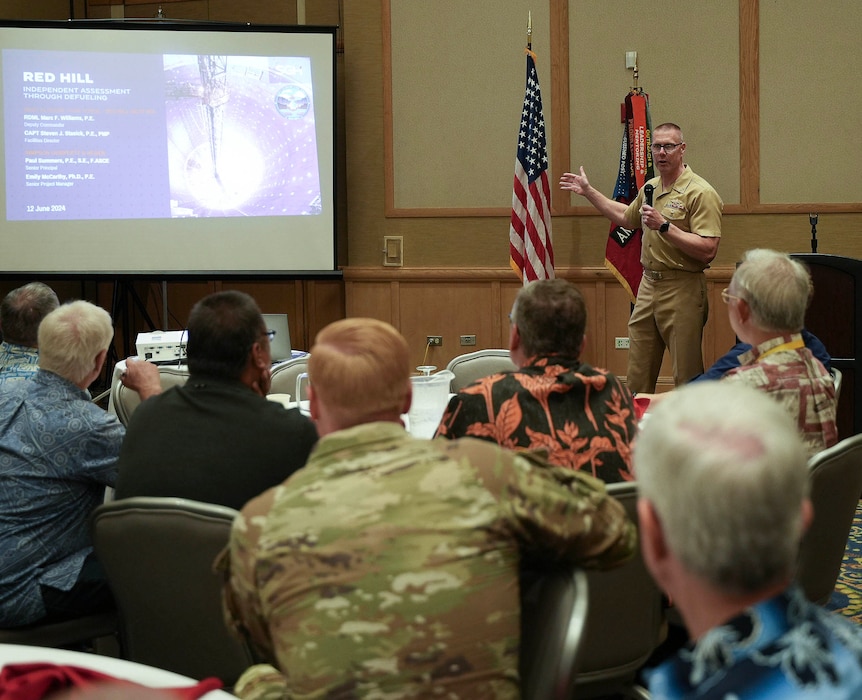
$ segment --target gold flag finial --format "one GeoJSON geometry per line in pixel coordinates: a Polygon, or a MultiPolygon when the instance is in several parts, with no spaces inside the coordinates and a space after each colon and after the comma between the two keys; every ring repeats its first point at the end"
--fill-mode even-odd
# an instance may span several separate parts
{"type": "Polygon", "coordinates": [[[527,37],[527,48],[531,50],[532,21],[531,18],[531,11],[528,11],[527,37]]]}

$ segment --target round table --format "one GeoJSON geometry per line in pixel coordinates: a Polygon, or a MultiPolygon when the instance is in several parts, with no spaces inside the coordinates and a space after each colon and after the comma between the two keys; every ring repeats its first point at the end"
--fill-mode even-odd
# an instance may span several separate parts
{"type": "MultiPolygon", "coordinates": [[[[196,680],[165,670],[125,660],[107,656],[46,647],[6,644],[0,644],[0,668],[8,664],[35,663],[49,663],[91,669],[111,676],[154,688],[170,687],[177,688],[195,685],[196,680]]],[[[222,690],[214,690],[202,696],[203,700],[235,700],[234,696],[222,690]]]]}

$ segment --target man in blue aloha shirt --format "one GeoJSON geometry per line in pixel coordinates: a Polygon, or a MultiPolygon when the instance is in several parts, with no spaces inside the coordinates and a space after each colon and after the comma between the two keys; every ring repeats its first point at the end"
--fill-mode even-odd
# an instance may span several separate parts
{"type": "Polygon", "coordinates": [[[650,692],[656,700],[683,698],[734,700],[825,698],[840,700],[862,697],[862,627],[807,600],[799,587],[792,582],[800,538],[814,515],[808,495],[807,453],[796,426],[781,405],[751,387],[724,382],[703,382],[675,390],[651,412],[634,448],[634,465],[639,487],[638,510],[642,551],[649,570],[681,614],[692,641],[675,656],[647,673],[650,692]]]}
{"type": "Polygon", "coordinates": [[[32,282],[8,292],[0,304],[0,330],[2,334],[0,345],[0,389],[29,378],[38,371],[38,327],[44,317],[59,306],[58,296],[51,288],[40,282],[32,282]]]}
{"type": "MultiPolygon", "coordinates": [[[[111,316],[104,310],[85,301],[76,301],[49,312],[38,328],[39,368],[34,377],[0,391],[0,627],[11,627],[66,619],[110,608],[113,602],[90,541],[89,518],[92,511],[104,498],[106,487],[115,484],[117,459],[125,430],[116,418],[92,402],[88,388],[100,373],[113,335],[111,316]]],[[[130,368],[124,383],[139,392],[143,398],[161,391],[156,365],[140,361],[130,368]]]]}

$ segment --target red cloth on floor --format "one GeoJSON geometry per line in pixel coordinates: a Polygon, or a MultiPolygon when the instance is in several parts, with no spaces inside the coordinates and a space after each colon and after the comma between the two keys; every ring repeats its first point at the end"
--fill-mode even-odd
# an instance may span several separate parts
{"type": "MultiPolygon", "coordinates": [[[[40,662],[31,663],[7,664],[0,672],[0,700],[40,700],[49,694],[64,689],[93,687],[105,683],[130,686],[147,687],[127,680],[118,678],[87,668],[40,662]]],[[[194,700],[213,690],[220,689],[223,685],[220,679],[214,677],[205,679],[190,687],[176,688],[157,688],[183,700],[194,700]]]]}

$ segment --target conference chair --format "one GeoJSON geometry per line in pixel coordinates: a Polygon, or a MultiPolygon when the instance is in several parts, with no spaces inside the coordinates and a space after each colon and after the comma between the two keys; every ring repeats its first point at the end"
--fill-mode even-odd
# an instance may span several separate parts
{"type": "Polygon", "coordinates": [[[308,355],[300,357],[294,358],[278,364],[272,368],[270,394],[290,394],[294,401],[305,400],[308,398],[303,391],[301,396],[296,396],[296,384],[297,378],[300,374],[307,373],[308,369],[308,355]]]}
{"type": "MultiPolygon", "coordinates": [[[[141,402],[139,394],[135,391],[124,386],[119,380],[115,379],[112,384],[109,405],[109,411],[113,411],[123,425],[128,426],[132,414],[141,402]]],[[[187,368],[171,365],[159,367],[160,382],[163,392],[174,386],[185,384],[189,377],[187,368]]]]}
{"type": "Polygon", "coordinates": [[[813,522],[801,540],[796,577],[809,600],[822,604],[827,602],[835,588],[862,488],[862,433],[844,439],[835,445],[812,456],[808,461],[811,496],[814,512],[813,522]]]}
{"type": "Polygon", "coordinates": [[[529,585],[522,577],[521,600],[521,629],[519,662],[521,681],[521,697],[525,700],[569,700],[573,689],[588,610],[588,582],[586,573],[582,570],[561,569],[533,576],[529,585]]]}
{"type": "Polygon", "coordinates": [[[510,357],[509,351],[505,349],[483,349],[457,356],[449,362],[446,369],[452,372],[455,376],[450,383],[450,393],[456,393],[465,386],[479,379],[499,372],[517,369],[510,357]]]}
{"type": "MultiPolygon", "coordinates": [[[[639,550],[622,566],[606,571],[588,571],[590,597],[585,637],[575,684],[575,698],[595,698],[619,693],[632,697],[648,697],[645,690],[636,684],[636,674],[660,643],[666,631],[666,621],[662,595],[648,572],[639,550]]],[[[607,484],[607,492],[621,502],[630,520],[637,524],[637,482],[607,484]]]]}
{"type": "Polygon", "coordinates": [[[833,379],[835,394],[835,402],[837,406],[840,395],[841,387],[843,379],[842,373],[839,369],[832,367],[830,370],[833,379]]]}
{"type": "Polygon", "coordinates": [[[106,612],[88,615],[64,621],[30,625],[14,628],[0,629],[0,644],[13,644],[48,647],[60,647],[85,646],[93,644],[95,640],[117,635],[118,622],[116,612],[106,612]]]}
{"type": "Polygon", "coordinates": [[[231,524],[237,512],[227,507],[177,498],[159,497],[136,497],[104,503],[93,512],[92,531],[95,550],[103,566],[115,597],[119,614],[120,650],[122,658],[172,671],[198,680],[211,676],[219,677],[227,686],[231,686],[254,660],[248,648],[229,631],[224,621],[221,600],[222,578],[213,568],[214,559],[228,543],[231,524]]]}

